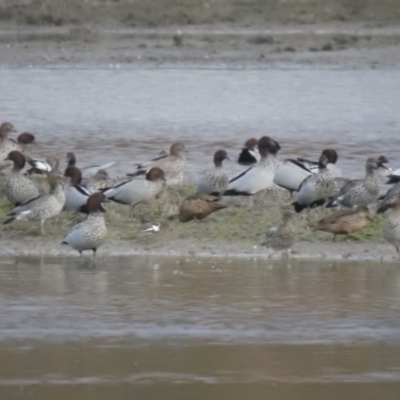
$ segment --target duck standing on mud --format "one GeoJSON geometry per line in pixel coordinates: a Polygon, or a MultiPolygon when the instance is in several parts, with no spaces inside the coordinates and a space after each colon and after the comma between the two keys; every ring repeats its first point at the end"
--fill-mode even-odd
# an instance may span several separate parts
{"type": "Polygon", "coordinates": [[[388,208],[391,208],[391,212],[388,216],[384,225],[382,229],[383,236],[388,243],[394,246],[400,259],[400,199],[387,205],[388,208]]]}
{"type": "Polygon", "coordinates": [[[107,235],[107,229],[103,213],[101,203],[107,201],[107,200],[103,193],[96,192],[87,199],[86,207],[88,214],[86,219],[74,226],[68,233],[61,244],[68,245],[78,251],[82,255],[83,250],[93,250],[93,257],[95,257],[97,249],[104,241],[107,235]]]}

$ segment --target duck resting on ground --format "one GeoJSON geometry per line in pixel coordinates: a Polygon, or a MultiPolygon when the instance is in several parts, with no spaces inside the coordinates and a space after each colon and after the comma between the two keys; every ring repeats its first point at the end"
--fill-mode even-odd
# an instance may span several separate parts
{"type": "Polygon", "coordinates": [[[314,208],[318,206],[322,206],[331,195],[335,187],[334,180],[327,167],[328,163],[327,157],[322,153],[319,160],[319,168],[317,173],[309,175],[301,184],[297,193],[296,200],[293,204],[296,212],[300,212],[306,208],[314,208]]]}
{"type": "Polygon", "coordinates": [[[214,155],[214,162],[215,168],[212,170],[207,170],[202,173],[198,178],[196,188],[198,193],[208,194],[216,196],[222,196],[226,190],[229,183],[229,179],[227,174],[224,170],[222,164],[224,160],[229,160],[227,152],[224,150],[218,150],[214,155]]]}
{"type": "Polygon", "coordinates": [[[228,188],[224,194],[226,196],[230,196],[243,195],[247,196],[252,195],[267,189],[273,189],[277,187],[273,183],[276,167],[278,162],[276,155],[280,148],[279,144],[274,140],[269,137],[265,136],[258,141],[258,149],[261,157],[259,162],[255,165],[247,169],[229,180],[228,188]]]}
{"type": "Polygon", "coordinates": [[[333,235],[333,241],[335,241],[337,235],[350,234],[361,230],[373,221],[373,213],[366,206],[362,206],[354,210],[340,210],[333,213],[327,217],[320,219],[316,225],[312,227],[314,231],[318,230],[335,234],[333,235]]]}

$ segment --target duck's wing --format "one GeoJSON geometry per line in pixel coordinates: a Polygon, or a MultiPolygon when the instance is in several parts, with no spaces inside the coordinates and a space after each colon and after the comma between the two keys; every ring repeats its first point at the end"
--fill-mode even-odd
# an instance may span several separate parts
{"type": "Polygon", "coordinates": [[[81,169],[83,178],[93,177],[100,170],[106,170],[117,164],[120,161],[111,161],[113,162],[109,162],[102,164],[88,166],[81,169]]]}

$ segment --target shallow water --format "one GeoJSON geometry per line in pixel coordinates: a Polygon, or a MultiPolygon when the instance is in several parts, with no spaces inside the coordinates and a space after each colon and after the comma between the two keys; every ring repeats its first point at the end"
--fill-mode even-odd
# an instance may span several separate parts
{"type": "MultiPolygon", "coordinates": [[[[47,155],[54,152],[64,158],[66,151],[76,151],[80,166],[99,161],[121,160],[114,172],[121,173],[132,170],[133,164],[157,155],[160,150],[167,149],[172,141],[183,140],[189,151],[189,172],[193,174],[211,164],[212,153],[223,146],[234,160],[246,138],[270,135],[282,144],[281,156],[299,155],[316,158],[323,147],[334,147],[339,151],[340,165],[348,176],[362,177],[366,156],[385,154],[396,168],[400,162],[400,115],[398,111],[398,95],[400,91],[400,71],[365,70],[351,71],[321,70],[271,70],[267,71],[247,70],[106,70],[22,70],[0,70],[0,106],[2,119],[12,121],[16,129],[34,131],[40,144],[33,151],[34,155],[47,155]]],[[[233,162],[226,165],[233,172],[240,168],[233,162]]]]}
{"type": "Polygon", "coordinates": [[[271,263],[267,261],[130,257],[98,260],[95,268],[88,259],[21,259],[0,264],[0,394],[2,398],[51,399],[201,399],[327,399],[360,398],[364,399],[397,398],[400,387],[400,271],[397,265],[291,262],[271,263]]]}

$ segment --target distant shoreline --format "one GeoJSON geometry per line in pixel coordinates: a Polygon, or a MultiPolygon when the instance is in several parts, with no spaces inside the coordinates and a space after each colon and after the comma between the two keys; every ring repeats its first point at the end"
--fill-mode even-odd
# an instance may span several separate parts
{"type": "Polygon", "coordinates": [[[137,28],[82,26],[39,27],[35,26],[15,26],[0,30],[0,68],[108,68],[112,69],[149,68],[288,69],[332,68],[337,69],[398,69],[400,64],[400,30],[397,25],[369,26],[358,23],[327,23],[315,25],[272,25],[249,27],[231,26],[227,24],[184,26],[174,26],[154,28],[137,28]]]}

